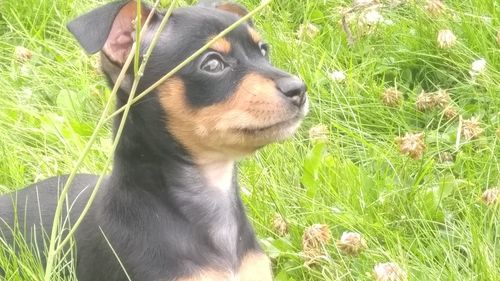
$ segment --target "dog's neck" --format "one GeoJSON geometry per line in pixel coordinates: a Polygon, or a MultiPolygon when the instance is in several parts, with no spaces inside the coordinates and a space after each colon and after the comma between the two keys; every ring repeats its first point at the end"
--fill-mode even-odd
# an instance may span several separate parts
{"type": "Polygon", "coordinates": [[[153,119],[143,120],[144,112],[137,114],[132,111],[126,123],[125,130],[116,152],[114,166],[111,177],[115,184],[114,188],[141,194],[145,192],[149,194],[148,198],[156,198],[158,209],[169,212],[168,216],[180,216],[180,220],[187,220],[196,232],[212,241],[216,257],[222,258],[221,263],[233,268],[247,249],[254,249],[258,248],[247,218],[241,201],[237,183],[235,161],[229,158],[211,155],[195,159],[172,138],[167,132],[160,134],[157,126],[161,126],[161,117],[155,126],[153,119]]]}
{"type": "Polygon", "coordinates": [[[206,157],[198,160],[197,165],[199,168],[201,174],[206,182],[207,187],[213,189],[220,191],[221,195],[227,194],[231,192],[233,188],[235,180],[234,181],[235,164],[232,159],[216,158],[206,157]]]}

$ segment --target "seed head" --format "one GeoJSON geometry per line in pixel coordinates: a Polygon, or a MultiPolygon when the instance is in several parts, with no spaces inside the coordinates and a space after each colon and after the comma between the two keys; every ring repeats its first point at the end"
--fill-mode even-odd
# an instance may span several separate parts
{"type": "Polygon", "coordinates": [[[373,273],[376,280],[379,281],[406,281],[407,279],[407,274],[398,264],[391,262],[387,262],[389,263],[380,263],[376,265],[375,265],[373,273]]]}
{"type": "Polygon", "coordinates": [[[443,13],[445,9],[445,5],[442,1],[438,0],[428,0],[425,6],[426,11],[432,16],[436,16],[443,13]]]}
{"type": "Polygon", "coordinates": [[[495,205],[499,203],[500,203],[500,187],[495,187],[497,188],[492,188],[485,190],[483,194],[482,195],[481,199],[483,203],[489,206],[495,205]]]}
{"type": "Polygon", "coordinates": [[[485,71],[486,69],[487,63],[485,59],[483,58],[479,58],[481,59],[475,60],[473,63],[472,61],[470,73],[472,77],[475,77],[479,75],[485,71]]]}
{"type": "Polygon", "coordinates": [[[354,0],[353,2],[353,6],[364,6],[371,5],[379,3],[379,1],[377,0],[354,0]]]}
{"type": "Polygon", "coordinates": [[[281,215],[277,214],[276,214],[273,219],[273,221],[272,225],[275,232],[280,236],[285,236],[288,232],[288,226],[286,222],[281,215]]]}
{"type": "Polygon", "coordinates": [[[329,140],[329,130],[327,126],[323,124],[318,124],[314,126],[309,130],[309,136],[310,140],[315,141],[321,141],[325,142],[329,140]]]}
{"type": "Polygon", "coordinates": [[[399,106],[402,102],[403,98],[403,94],[394,87],[392,87],[387,89],[382,93],[381,98],[383,104],[387,106],[395,107],[399,106]]]}
{"type": "Polygon", "coordinates": [[[320,30],[317,26],[309,22],[307,22],[302,24],[301,24],[297,33],[299,39],[302,40],[310,40],[314,38],[319,34],[320,30]]]}
{"type": "Polygon", "coordinates": [[[434,108],[435,104],[434,96],[430,93],[427,93],[425,92],[423,90],[419,96],[417,96],[416,104],[416,108],[420,111],[425,111],[434,108]]]}
{"type": "Polygon", "coordinates": [[[500,46],[500,31],[498,31],[497,34],[496,40],[499,46],[500,46]]]}
{"type": "Polygon", "coordinates": [[[421,159],[426,148],[424,140],[424,133],[420,133],[414,134],[407,133],[404,137],[396,137],[396,141],[399,147],[400,154],[406,155],[415,160],[421,159]]]}
{"type": "Polygon", "coordinates": [[[439,152],[438,159],[439,163],[443,164],[448,163],[453,163],[454,159],[453,154],[452,154],[448,152],[441,152],[440,154],[439,152]]]}
{"type": "Polygon", "coordinates": [[[345,72],[341,71],[336,70],[338,71],[334,71],[330,74],[330,78],[334,81],[337,82],[341,82],[345,80],[346,78],[345,72]]]}
{"type": "Polygon", "coordinates": [[[328,225],[320,224],[315,224],[305,229],[302,239],[302,245],[304,254],[306,261],[306,265],[310,265],[316,263],[317,260],[324,256],[322,252],[322,246],[330,241],[331,235],[328,225]]]}
{"type": "Polygon", "coordinates": [[[444,108],[451,102],[451,98],[448,92],[445,90],[443,90],[441,89],[434,93],[433,97],[433,102],[435,107],[436,106],[440,108],[444,108]]]}
{"type": "Polygon", "coordinates": [[[384,22],[384,18],[380,13],[379,11],[375,9],[371,9],[364,14],[361,20],[362,22],[363,23],[369,26],[372,26],[384,22]]]}
{"type": "Polygon", "coordinates": [[[462,134],[466,140],[469,140],[476,139],[483,133],[484,129],[481,128],[477,117],[472,117],[472,118],[465,120],[463,120],[462,129],[462,134]]]}
{"type": "Polygon", "coordinates": [[[16,46],[14,53],[15,58],[20,62],[23,63],[28,61],[31,60],[32,56],[32,52],[28,49],[22,46],[16,46]]]}
{"type": "Polygon", "coordinates": [[[357,255],[367,248],[367,244],[366,242],[360,233],[352,232],[344,232],[341,237],[337,242],[337,246],[339,250],[346,254],[351,255],[357,255]]]}
{"type": "Polygon", "coordinates": [[[443,30],[440,30],[438,33],[437,41],[440,48],[445,49],[453,47],[456,43],[457,39],[453,32],[451,30],[447,29],[443,30]]]}
{"type": "Polygon", "coordinates": [[[456,107],[449,105],[443,111],[443,115],[446,120],[451,120],[457,117],[458,115],[458,109],[456,107]]]}

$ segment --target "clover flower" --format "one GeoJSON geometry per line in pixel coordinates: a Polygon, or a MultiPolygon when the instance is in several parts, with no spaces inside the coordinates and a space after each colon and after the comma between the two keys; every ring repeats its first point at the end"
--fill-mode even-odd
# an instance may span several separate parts
{"type": "Polygon", "coordinates": [[[389,263],[380,263],[374,266],[374,268],[373,272],[374,276],[377,281],[406,281],[407,279],[407,274],[398,264],[391,262],[387,262],[389,263]]]}
{"type": "Polygon", "coordinates": [[[451,101],[451,98],[447,90],[440,89],[432,95],[434,96],[432,97],[434,106],[441,108],[446,108],[444,107],[448,106],[451,101]]]}
{"type": "Polygon", "coordinates": [[[344,232],[341,237],[337,242],[337,246],[340,251],[349,255],[357,255],[367,248],[367,244],[366,242],[360,233],[354,232],[344,232]]]}
{"type": "Polygon", "coordinates": [[[484,191],[482,195],[481,199],[483,203],[489,206],[495,205],[499,203],[500,203],[500,188],[496,187],[497,188],[491,188],[484,191]]]}
{"type": "Polygon", "coordinates": [[[443,13],[445,9],[445,5],[442,1],[438,0],[430,0],[426,2],[425,9],[430,15],[435,16],[443,13]]]}
{"type": "Polygon", "coordinates": [[[331,238],[331,234],[328,225],[322,224],[315,224],[305,229],[302,239],[302,245],[303,251],[306,261],[306,266],[316,263],[318,259],[324,256],[322,250],[323,245],[329,242],[331,238]]]}
{"type": "Polygon", "coordinates": [[[479,58],[481,59],[475,60],[476,61],[472,62],[471,67],[470,74],[473,78],[479,75],[485,71],[486,69],[487,63],[485,59],[483,58],[479,58]]]}
{"type": "Polygon", "coordinates": [[[273,219],[272,226],[274,231],[280,236],[285,236],[288,232],[288,226],[286,222],[281,215],[278,214],[277,213],[273,219]]]}
{"type": "Polygon", "coordinates": [[[419,111],[423,111],[428,110],[434,108],[435,104],[434,98],[432,94],[431,93],[427,93],[423,91],[417,97],[415,105],[416,105],[416,107],[419,111]]]}
{"type": "Polygon", "coordinates": [[[371,26],[384,22],[384,18],[377,9],[371,9],[365,13],[361,19],[361,22],[366,25],[371,26]]]}
{"type": "Polygon", "coordinates": [[[329,139],[329,130],[327,126],[323,124],[318,124],[314,126],[309,130],[309,139],[313,141],[328,141],[329,139]]]}
{"type": "Polygon", "coordinates": [[[458,109],[456,107],[452,106],[447,106],[443,111],[443,115],[446,120],[451,120],[457,117],[458,115],[458,109]]]}
{"type": "Polygon", "coordinates": [[[481,128],[480,123],[477,117],[473,117],[471,118],[463,121],[462,128],[462,134],[466,140],[469,140],[476,139],[483,133],[484,129],[481,128]]]}
{"type": "Polygon", "coordinates": [[[309,22],[307,22],[300,25],[297,34],[300,40],[309,40],[314,38],[319,34],[320,30],[317,26],[309,22]]]}
{"type": "Polygon", "coordinates": [[[438,33],[437,41],[440,48],[445,49],[453,47],[456,44],[457,38],[454,33],[451,30],[447,29],[443,29],[445,30],[440,30],[438,33]]]}
{"type": "Polygon", "coordinates": [[[421,159],[426,147],[424,139],[424,133],[418,133],[414,134],[408,133],[403,137],[397,137],[396,139],[397,145],[398,143],[400,153],[406,155],[415,160],[421,159]]]}
{"type": "Polygon", "coordinates": [[[31,60],[33,54],[32,54],[31,50],[28,49],[22,46],[16,46],[15,50],[14,51],[14,55],[15,57],[18,61],[23,63],[28,61],[31,60]]]}
{"type": "Polygon", "coordinates": [[[330,79],[336,82],[341,82],[345,80],[346,78],[345,72],[337,70],[330,73],[330,79]]]}
{"type": "Polygon", "coordinates": [[[392,87],[387,89],[382,93],[381,98],[383,104],[387,106],[395,107],[400,105],[402,103],[403,97],[402,93],[395,88],[396,87],[392,87]]]}

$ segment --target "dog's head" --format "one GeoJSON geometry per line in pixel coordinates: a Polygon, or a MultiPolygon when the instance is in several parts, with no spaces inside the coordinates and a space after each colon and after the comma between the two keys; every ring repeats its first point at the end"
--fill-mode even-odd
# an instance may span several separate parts
{"type": "MultiPolygon", "coordinates": [[[[153,94],[164,112],[164,125],[170,135],[196,158],[208,154],[237,158],[254,151],[264,145],[290,137],[295,132],[308,109],[305,84],[301,79],[276,68],[269,62],[269,47],[250,21],[246,22],[215,43],[205,52],[157,88],[153,94]]],[[[141,81],[141,88],[151,85],[229,26],[247,13],[246,8],[230,3],[214,3],[176,9],[172,14],[166,27],[162,30],[157,44],[149,60],[141,81]]],[[[79,17],[68,25],[70,30],[89,53],[102,52],[102,67],[109,79],[114,82],[131,49],[135,37],[134,20],[136,16],[136,2],[129,1],[111,3],[79,17]]],[[[141,55],[145,53],[164,15],[156,12],[141,39],[141,55]]],[[[129,78],[122,87],[126,93],[133,78],[129,71],[129,78]]],[[[142,22],[148,17],[150,9],[143,5],[142,22]]]]}

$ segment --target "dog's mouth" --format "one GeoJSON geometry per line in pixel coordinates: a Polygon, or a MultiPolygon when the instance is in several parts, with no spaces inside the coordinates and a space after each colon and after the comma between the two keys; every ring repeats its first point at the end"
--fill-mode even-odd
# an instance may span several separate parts
{"type": "Polygon", "coordinates": [[[247,135],[265,135],[268,133],[282,133],[283,135],[292,134],[297,129],[301,122],[308,113],[308,101],[306,101],[299,111],[290,118],[286,119],[287,120],[277,122],[270,125],[258,126],[250,126],[239,128],[232,129],[233,131],[246,134],[247,135]]]}
{"type": "Polygon", "coordinates": [[[297,115],[297,116],[287,120],[275,123],[274,124],[260,127],[251,127],[239,128],[235,128],[234,131],[241,132],[247,134],[258,134],[270,131],[277,131],[284,130],[291,127],[295,125],[302,120],[302,117],[297,115]]]}
{"type": "Polygon", "coordinates": [[[267,135],[272,136],[274,135],[278,138],[284,138],[294,133],[299,126],[305,115],[302,111],[299,113],[295,114],[292,118],[269,125],[261,126],[250,127],[236,128],[234,130],[235,132],[242,133],[249,136],[263,136],[263,137],[267,135]]]}

